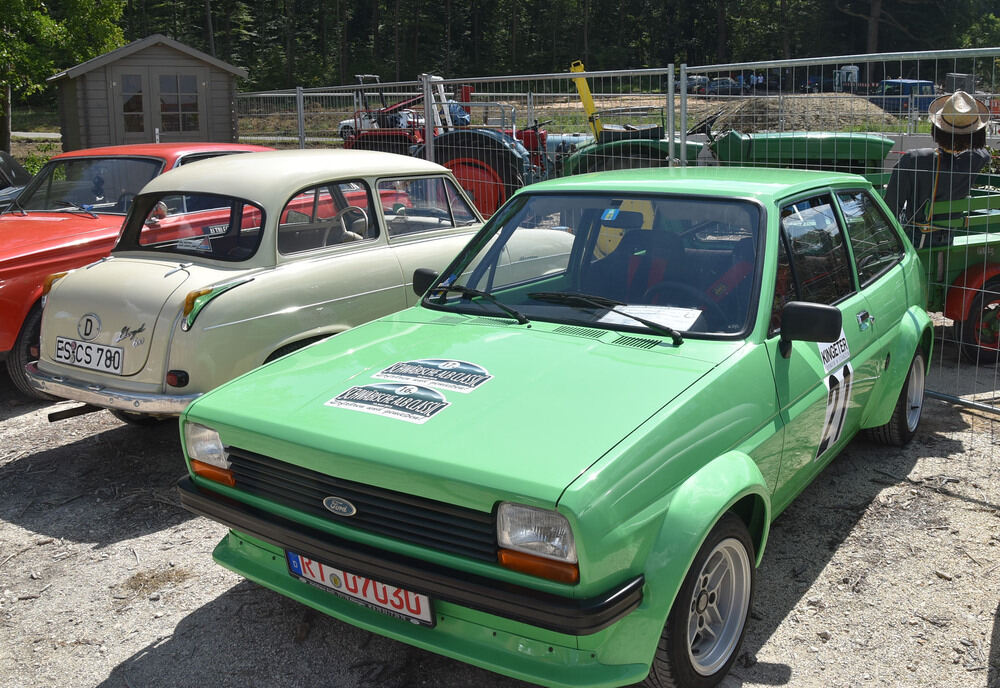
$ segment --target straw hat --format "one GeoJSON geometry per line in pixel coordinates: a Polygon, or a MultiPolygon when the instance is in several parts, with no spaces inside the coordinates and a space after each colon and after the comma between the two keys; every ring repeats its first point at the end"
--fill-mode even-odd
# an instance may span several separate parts
{"type": "Polygon", "coordinates": [[[947,133],[965,135],[974,133],[986,127],[990,118],[990,112],[988,107],[964,91],[959,90],[952,94],[939,97],[932,101],[928,107],[929,119],[933,125],[947,133]]]}

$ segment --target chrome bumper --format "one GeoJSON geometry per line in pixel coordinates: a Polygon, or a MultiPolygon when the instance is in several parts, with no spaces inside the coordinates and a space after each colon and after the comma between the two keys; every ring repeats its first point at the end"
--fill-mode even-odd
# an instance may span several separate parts
{"type": "Polygon", "coordinates": [[[179,416],[190,402],[197,398],[201,394],[174,395],[135,393],[106,387],[100,384],[88,383],[58,375],[49,374],[39,370],[36,363],[32,362],[25,367],[29,383],[37,390],[57,397],[79,401],[99,407],[152,415],[168,415],[179,416]]]}

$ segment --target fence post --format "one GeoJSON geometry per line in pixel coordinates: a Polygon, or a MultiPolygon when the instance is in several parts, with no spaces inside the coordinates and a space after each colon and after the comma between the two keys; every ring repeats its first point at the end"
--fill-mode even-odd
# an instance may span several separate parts
{"type": "MultiPolygon", "coordinates": [[[[687,166],[686,154],[687,146],[687,83],[688,79],[687,74],[687,64],[683,62],[680,66],[681,97],[680,102],[680,147],[681,151],[679,159],[682,167],[687,166]]],[[[671,140],[673,137],[673,132],[671,132],[671,140]]]]}
{"type": "Polygon", "coordinates": [[[299,149],[305,149],[305,135],[304,112],[304,99],[303,88],[300,86],[296,86],[296,101],[297,117],[298,135],[299,149]]]}
{"type": "Polygon", "coordinates": [[[433,141],[435,128],[435,116],[436,112],[433,97],[434,99],[431,83],[431,76],[428,72],[418,75],[422,85],[424,100],[425,140],[425,159],[432,162],[434,161],[433,141]]]}
{"type": "Polygon", "coordinates": [[[668,89],[667,104],[667,132],[668,138],[668,167],[673,166],[673,162],[675,155],[675,137],[674,96],[675,92],[674,83],[674,66],[671,62],[668,66],[667,91],[668,89]]]}

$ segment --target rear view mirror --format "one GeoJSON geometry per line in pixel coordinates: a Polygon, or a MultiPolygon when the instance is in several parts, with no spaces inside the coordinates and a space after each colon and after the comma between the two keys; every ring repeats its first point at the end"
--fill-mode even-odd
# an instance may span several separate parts
{"type": "Polygon", "coordinates": [[[438,277],[438,272],[425,268],[419,268],[414,271],[412,283],[412,287],[417,296],[422,297],[427,291],[438,277]]]}
{"type": "Polygon", "coordinates": [[[842,328],[842,315],[840,310],[833,306],[809,302],[791,301],[782,308],[780,341],[779,345],[782,356],[786,358],[790,355],[792,341],[833,342],[839,338],[842,328]]]}

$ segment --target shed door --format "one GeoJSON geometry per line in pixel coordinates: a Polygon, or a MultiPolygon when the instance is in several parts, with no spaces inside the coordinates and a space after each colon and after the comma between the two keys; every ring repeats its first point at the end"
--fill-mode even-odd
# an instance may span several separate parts
{"type": "Polygon", "coordinates": [[[118,66],[112,69],[112,109],[116,143],[198,141],[207,140],[207,69],[190,66],[166,67],[118,66]]]}

